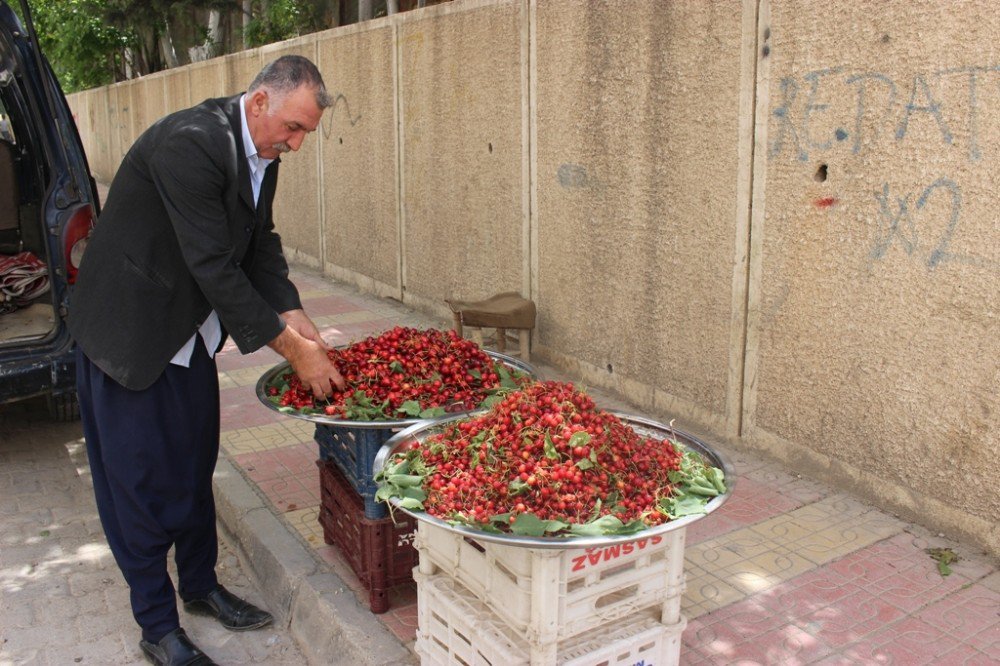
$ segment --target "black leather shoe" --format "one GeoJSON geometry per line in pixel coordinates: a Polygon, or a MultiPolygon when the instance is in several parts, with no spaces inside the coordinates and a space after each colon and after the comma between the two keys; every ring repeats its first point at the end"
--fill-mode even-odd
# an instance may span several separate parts
{"type": "Polygon", "coordinates": [[[182,628],[178,628],[164,636],[158,643],[154,644],[145,640],[140,640],[140,647],[146,657],[150,662],[159,666],[216,666],[216,662],[213,661],[192,643],[182,628]]]}
{"type": "Polygon", "coordinates": [[[273,621],[273,616],[269,613],[232,594],[220,584],[216,589],[203,598],[185,602],[184,607],[188,612],[216,617],[225,628],[234,631],[243,631],[255,629],[266,626],[273,621]]]}

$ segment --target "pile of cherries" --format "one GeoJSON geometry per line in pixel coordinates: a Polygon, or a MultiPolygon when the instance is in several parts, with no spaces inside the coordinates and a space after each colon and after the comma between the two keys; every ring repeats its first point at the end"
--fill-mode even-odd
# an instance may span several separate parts
{"type": "Polygon", "coordinates": [[[520,514],[532,514],[540,520],[582,524],[610,514],[626,524],[638,520],[648,526],[661,523],[670,518],[656,508],[660,500],[674,492],[669,475],[680,470],[683,454],[669,439],[660,440],[643,437],[613,414],[597,409],[592,399],[569,383],[546,381],[510,392],[486,414],[450,424],[445,431],[429,436],[406,454],[411,460],[411,474],[423,474],[424,508],[429,514],[446,520],[488,525],[501,516],[512,523],[520,514]]]}
{"type": "Polygon", "coordinates": [[[526,381],[527,377],[510,371],[493,359],[475,343],[459,336],[453,330],[421,329],[396,327],[377,336],[371,336],[344,348],[328,351],[329,357],[344,378],[348,389],[342,392],[335,391],[329,401],[317,400],[294,372],[285,373],[267,388],[267,393],[278,406],[306,413],[322,413],[339,418],[364,420],[391,420],[442,415],[448,412],[469,411],[481,405],[487,398],[506,386],[512,388],[526,381]]]}

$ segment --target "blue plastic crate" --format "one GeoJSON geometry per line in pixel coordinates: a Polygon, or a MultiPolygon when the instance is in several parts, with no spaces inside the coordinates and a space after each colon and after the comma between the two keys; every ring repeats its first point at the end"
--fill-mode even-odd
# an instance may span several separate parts
{"type": "Polygon", "coordinates": [[[374,460],[381,446],[403,428],[365,428],[323,424],[316,424],[315,439],[319,446],[320,460],[333,460],[352,486],[363,499],[365,510],[365,518],[374,519],[385,518],[388,514],[388,508],[385,502],[378,502],[374,499],[378,486],[372,477],[374,460]]]}

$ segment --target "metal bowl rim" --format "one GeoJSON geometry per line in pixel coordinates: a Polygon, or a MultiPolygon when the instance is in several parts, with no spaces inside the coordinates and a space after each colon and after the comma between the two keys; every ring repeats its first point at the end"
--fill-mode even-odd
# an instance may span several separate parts
{"type": "MultiPolygon", "coordinates": [[[[732,494],[736,484],[732,466],[726,456],[710,447],[699,438],[685,431],[642,416],[611,410],[613,414],[628,424],[673,432],[680,444],[705,456],[713,465],[722,469],[726,480],[726,492],[712,499],[708,504],[706,513],[676,519],[633,534],[623,535],[606,535],[591,537],[532,537],[502,533],[491,533],[460,525],[454,525],[421,511],[414,511],[400,507],[396,498],[390,498],[390,511],[400,511],[416,519],[475,540],[536,549],[584,549],[601,548],[616,544],[628,543],[660,536],[677,529],[682,529],[716,511],[727,501],[732,494]]],[[[373,475],[382,470],[391,455],[410,438],[427,429],[445,427],[451,422],[479,416],[488,412],[486,408],[446,418],[414,424],[399,432],[385,442],[376,455],[373,465],[373,475]]]]}
{"type": "MultiPolygon", "coordinates": [[[[278,406],[271,402],[266,393],[266,387],[276,377],[291,369],[290,363],[286,360],[274,366],[263,373],[256,383],[255,392],[260,402],[270,409],[280,414],[319,424],[365,429],[399,429],[421,424],[437,419],[421,419],[417,418],[393,420],[361,421],[337,418],[324,414],[303,414],[296,411],[282,411],[278,406]]],[[[537,376],[533,366],[522,360],[502,353],[483,349],[493,359],[533,377],[537,376]]],[[[456,416],[463,416],[471,412],[456,413],[456,416]]],[[[347,347],[342,345],[336,349],[342,349],[347,347]]]]}

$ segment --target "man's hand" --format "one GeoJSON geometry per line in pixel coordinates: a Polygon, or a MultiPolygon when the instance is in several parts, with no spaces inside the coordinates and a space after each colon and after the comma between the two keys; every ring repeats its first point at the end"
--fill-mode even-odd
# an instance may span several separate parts
{"type": "Polygon", "coordinates": [[[303,337],[318,343],[328,349],[330,348],[323,339],[314,323],[305,313],[301,308],[294,310],[290,310],[280,314],[280,317],[285,321],[286,325],[292,328],[303,337]]]}
{"type": "MultiPolygon", "coordinates": [[[[322,340],[311,321],[302,313],[302,317],[310,326],[318,341],[304,336],[286,319],[286,328],[267,345],[289,361],[293,369],[305,386],[309,387],[315,397],[321,399],[331,395],[334,386],[343,392],[346,386],[343,378],[327,355],[328,346],[322,340]]],[[[301,321],[296,321],[297,325],[301,325],[301,321]]]]}

